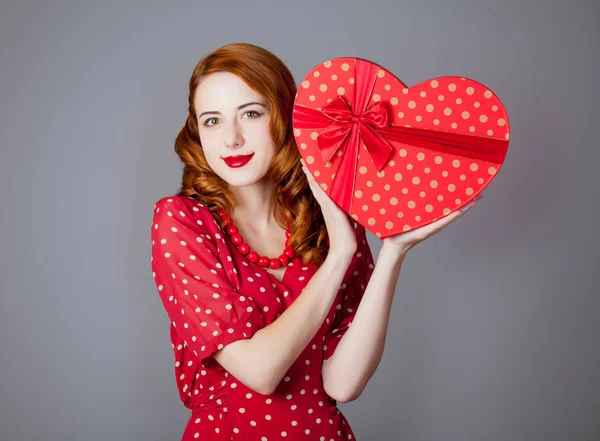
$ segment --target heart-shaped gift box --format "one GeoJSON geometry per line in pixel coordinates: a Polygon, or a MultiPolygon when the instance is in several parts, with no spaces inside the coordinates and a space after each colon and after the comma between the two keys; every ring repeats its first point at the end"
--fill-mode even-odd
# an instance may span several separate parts
{"type": "Polygon", "coordinates": [[[302,81],[295,98],[293,113],[294,135],[300,152],[308,169],[328,195],[350,216],[378,237],[383,238],[423,226],[444,217],[470,202],[495,178],[506,156],[509,141],[509,124],[505,108],[495,94],[481,83],[462,77],[447,76],[425,81],[409,88],[385,68],[364,59],[346,57],[329,60],[313,68],[302,81]]]}

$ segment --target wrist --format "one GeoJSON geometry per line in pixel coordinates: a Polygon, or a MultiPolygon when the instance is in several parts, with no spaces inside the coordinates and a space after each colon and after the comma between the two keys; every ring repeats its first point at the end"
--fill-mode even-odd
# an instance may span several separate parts
{"type": "Polygon", "coordinates": [[[408,252],[412,247],[412,246],[405,244],[396,244],[392,242],[384,240],[382,247],[380,252],[382,252],[390,256],[396,257],[400,259],[404,259],[404,258],[408,252]]]}

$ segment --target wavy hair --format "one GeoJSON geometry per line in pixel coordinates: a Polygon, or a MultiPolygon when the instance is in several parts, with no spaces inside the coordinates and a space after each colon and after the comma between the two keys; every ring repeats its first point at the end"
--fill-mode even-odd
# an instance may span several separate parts
{"type": "Polygon", "coordinates": [[[329,249],[327,231],[320,206],[313,195],[299,161],[301,157],[292,132],[292,117],[293,105],[297,89],[292,74],[282,61],[266,49],[247,43],[235,43],[220,47],[200,60],[194,69],[189,84],[189,113],[185,123],[175,140],[175,150],[184,165],[179,195],[193,197],[210,210],[223,229],[223,223],[216,213],[220,208],[230,214],[236,204],[226,182],[211,169],[206,160],[200,141],[194,98],[195,91],[203,78],[213,72],[224,71],[237,75],[251,88],[265,97],[271,105],[270,131],[277,150],[266,175],[275,183],[273,195],[275,220],[283,229],[287,228],[287,219],[291,220],[291,236],[289,240],[296,255],[305,263],[312,262],[320,267],[329,249]]]}

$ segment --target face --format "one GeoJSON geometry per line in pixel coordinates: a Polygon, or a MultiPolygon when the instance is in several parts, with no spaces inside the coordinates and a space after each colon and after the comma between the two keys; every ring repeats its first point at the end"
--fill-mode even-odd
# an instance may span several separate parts
{"type": "Polygon", "coordinates": [[[240,187],[254,183],[263,179],[276,152],[269,127],[271,109],[267,99],[249,87],[237,76],[228,72],[214,72],[203,78],[195,93],[194,101],[197,117],[200,140],[206,160],[214,172],[231,185],[240,187]],[[224,158],[231,160],[233,156],[252,155],[248,162],[240,166],[239,162],[228,164],[224,158]]]}

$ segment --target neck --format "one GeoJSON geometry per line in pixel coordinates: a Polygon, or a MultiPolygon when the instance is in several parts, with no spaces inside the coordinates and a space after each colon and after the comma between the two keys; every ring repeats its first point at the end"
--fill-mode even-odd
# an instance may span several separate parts
{"type": "Polygon", "coordinates": [[[262,180],[251,185],[240,187],[228,186],[234,197],[235,205],[231,218],[235,224],[242,224],[258,234],[262,234],[270,230],[276,223],[273,213],[274,209],[273,195],[274,187],[272,183],[266,180],[262,180]]]}

